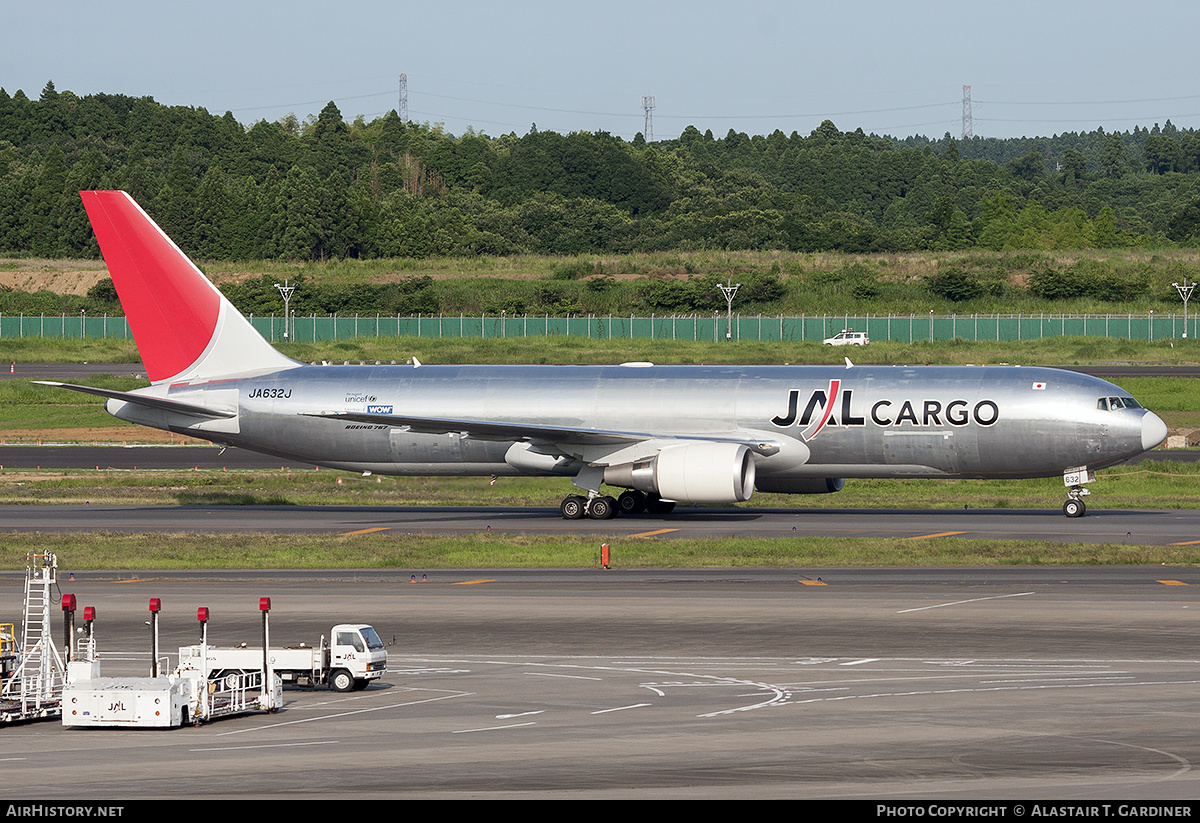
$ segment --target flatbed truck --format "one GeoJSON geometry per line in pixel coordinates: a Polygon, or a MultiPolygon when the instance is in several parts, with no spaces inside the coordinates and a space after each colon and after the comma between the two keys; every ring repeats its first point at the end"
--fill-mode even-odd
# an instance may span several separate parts
{"type": "MultiPolygon", "coordinates": [[[[383,642],[373,627],[365,624],[342,624],[332,627],[328,643],[323,635],[318,645],[301,644],[282,648],[271,648],[265,659],[266,666],[286,684],[311,687],[325,685],[340,692],[363,689],[386,673],[387,655],[383,642]]],[[[189,665],[207,672],[208,677],[214,680],[264,669],[264,649],[244,645],[229,647],[204,646],[199,644],[179,648],[180,666],[189,665]]]]}

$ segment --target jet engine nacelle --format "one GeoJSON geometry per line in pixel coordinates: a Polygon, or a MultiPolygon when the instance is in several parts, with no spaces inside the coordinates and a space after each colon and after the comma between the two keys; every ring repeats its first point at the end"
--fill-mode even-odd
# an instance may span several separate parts
{"type": "Polygon", "coordinates": [[[751,498],[755,484],[755,464],[752,451],[743,443],[689,442],[664,447],[653,458],[607,467],[604,473],[604,483],[657,494],[665,500],[687,503],[719,503],[742,502],[751,498]]]}
{"type": "Polygon", "coordinates": [[[756,482],[757,491],[791,494],[822,494],[838,492],[844,487],[845,478],[803,477],[791,477],[781,478],[760,476],[756,482]]]}

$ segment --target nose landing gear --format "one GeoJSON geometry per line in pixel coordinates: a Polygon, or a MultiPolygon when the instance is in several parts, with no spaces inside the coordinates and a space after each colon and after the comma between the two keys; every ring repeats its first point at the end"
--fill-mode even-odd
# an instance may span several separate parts
{"type": "Polygon", "coordinates": [[[1064,482],[1068,489],[1067,493],[1068,499],[1063,506],[1063,513],[1070,518],[1083,517],[1086,512],[1086,505],[1083,498],[1090,495],[1090,491],[1084,487],[1083,483],[1096,481],[1094,473],[1085,466],[1071,468],[1064,471],[1064,482]]]}

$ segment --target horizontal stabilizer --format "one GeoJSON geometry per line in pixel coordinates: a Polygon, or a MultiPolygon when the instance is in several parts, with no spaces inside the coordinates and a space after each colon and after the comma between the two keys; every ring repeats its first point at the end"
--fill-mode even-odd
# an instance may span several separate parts
{"type": "Polygon", "coordinates": [[[127,402],[137,405],[186,414],[212,418],[232,418],[237,416],[237,410],[218,410],[198,405],[158,397],[80,385],[49,381],[31,381],[38,384],[61,388],[127,402]]]}

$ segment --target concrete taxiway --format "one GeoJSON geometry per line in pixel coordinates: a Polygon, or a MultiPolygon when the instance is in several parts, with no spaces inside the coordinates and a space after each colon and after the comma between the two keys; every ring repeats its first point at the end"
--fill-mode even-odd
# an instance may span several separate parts
{"type": "Polygon", "coordinates": [[[667,516],[621,517],[603,521],[563,519],[557,509],[530,507],[225,506],[5,505],[0,506],[0,531],[53,533],[95,531],[148,533],[193,532],[218,533],[241,532],[334,534],[389,531],[419,534],[456,534],[493,533],[594,536],[599,538],[654,537],[662,539],[742,536],[785,539],[810,537],[899,538],[946,537],[1043,540],[1068,543],[1186,545],[1200,542],[1200,510],[1107,510],[1093,506],[1083,518],[1067,519],[1059,509],[832,509],[682,508],[667,516]]]}
{"type": "MultiPolygon", "coordinates": [[[[50,722],[4,727],[6,778],[29,797],[113,800],[153,797],[328,798],[352,791],[355,798],[459,797],[738,798],[746,797],[1164,799],[1197,796],[1200,747],[1194,720],[1200,710],[1200,661],[1196,646],[1200,572],[1192,568],[1103,568],[1072,569],[805,569],[673,571],[439,571],[79,573],[61,588],[98,609],[97,630],[105,674],[144,674],[148,666],[147,599],[162,597],[161,648],[167,650],[196,641],[195,608],[210,607],[209,636],[215,643],[255,642],[259,634],[258,597],[271,596],[274,642],[314,641],[338,620],[370,621],[389,644],[389,672],[381,684],[350,694],[288,689],[285,710],[172,731],[65,730],[50,722]]],[[[0,613],[16,616],[20,607],[20,575],[0,577],[0,613]]]]}

